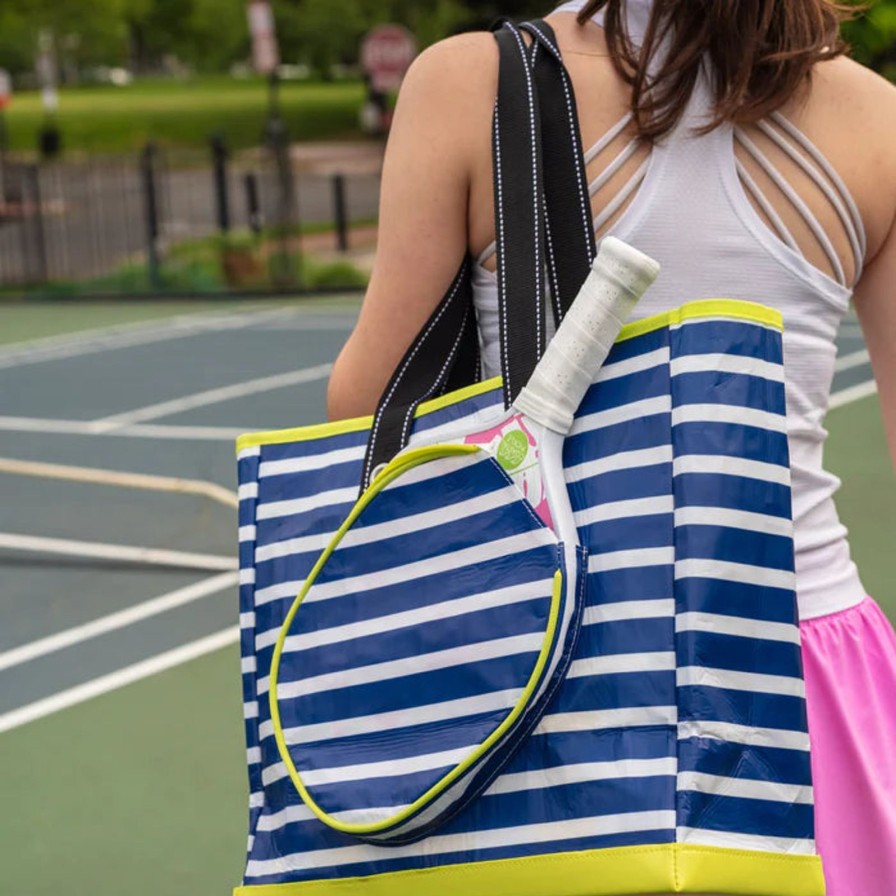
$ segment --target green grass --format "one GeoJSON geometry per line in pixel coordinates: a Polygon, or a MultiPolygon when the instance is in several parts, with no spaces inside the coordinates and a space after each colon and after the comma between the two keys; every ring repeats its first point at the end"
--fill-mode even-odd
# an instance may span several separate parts
{"type": "MultiPolygon", "coordinates": [[[[270,294],[273,287],[283,294],[300,288],[303,292],[319,290],[360,290],[367,285],[368,275],[349,260],[328,260],[293,252],[283,254],[273,251],[266,259],[253,244],[241,245],[238,240],[231,244],[250,260],[251,270],[233,281],[229,280],[224,269],[223,250],[218,238],[196,242],[192,246],[172,251],[160,266],[155,283],[150,278],[147,264],[140,262],[128,262],[106,275],[88,280],[60,280],[8,293],[8,301],[79,300],[83,297],[141,297],[223,295],[238,290],[243,296],[247,293],[270,294]]],[[[5,300],[0,290],[0,304],[5,300]]]]}
{"type": "MultiPolygon", "coordinates": [[[[221,133],[233,150],[259,145],[267,112],[267,85],[260,79],[235,80],[224,76],[210,76],[188,81],[144,80],[123,88],[103,87],[66,88],[61,91],[58,118],[65,151],[121,152],[138,150],[150,138],[170,147],[205,147],[210,134],[221,133]]],[[[363,86],[357,82],[312,83],[284,82],[280,90],[282,114],[293,140],[338,139],[360,137],[357,116],[363,100],[363,86]]],[[[18,93],[6,115],[10,144],[13,150],[33,150],[44,118],[39,93],[18,93]]]]}

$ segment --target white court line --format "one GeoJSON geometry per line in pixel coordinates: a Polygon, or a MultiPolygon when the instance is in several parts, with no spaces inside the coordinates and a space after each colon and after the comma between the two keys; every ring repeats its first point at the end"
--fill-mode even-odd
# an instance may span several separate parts
{"type": "Polygon", "coordinates": [[[870,363],[870,356],[866,348],[852,353],[838,357],[835,362],[834,369],[835,373],[840,372],[870,363]]]}
{"type": "Polygon", "coordinates": [[[180,568],[216,571],[237,569],[237,560],[231,557],[187,552],[80,541],[6,533],[0,532],[0,549],[60,555],[180,568]]]}
{"type": "Polygon", "coordinates": [[[201,495],[232,508],[236,508],[240,505],[237,493],[212,482],[146,474],[107,470],[90,467],[54,464],[0,457],[0,473],[96,484],[142,490],[159,491],[184,495],[201,495]]]}
{"type": "Polygon", "coordinates": [[[833,394],[830,399],[828,409],[831,410],[853,403],[857,401],[876,394],[878,390],[875,382],[871,380],[847,388],[833,394]]]}
{"type": "Polygon", "coordinates": [[[74,357],[182,338],[211,332],[262,327],[269,325],[272,330],[278,321],[282,321],[288,329],[322,331],[340,331],[353,328],[358,308],[347,308],[342,315],[337,307],[324,309],[269,307],[260,309],[256,307],[249,310],[236,309],[230,312],[206,311],[92,329],[14,343],[0,348],[0,369],[74,357]]]}
{"type": "Polygon", "coordinates": [[[103,436],[194,441],[232,441],[244,433],[264,429],[258,426],[230,427],[191,426],[148,424],[131,426],[120,430],[102,432],[95,422],[89,421],[67,420],[25,417],[0,416],[0,430],[21,433],[44,433],[95,436],[103,436]]]}
{"type": "Polygon", "coordinates": [[[222,314],[214,311],[114,326],[13,344],[0,349],[0,369],[74,357],[182,338],[204,333],[245,328],[260,320],[282,316],[286,313],[283,309],[269,309],[222,314]]]}
{"type": "Polygon", "coordinates": [[[352,308],[342,317],[304,319],[298,316],[293,320],[286,320],[276,324],[263,321],[250,327],[254,332],[279,332],[288,331],[311,332],[332,332],[349,331],[354,329],[357,316],[357,309],[352,308]]]}
{"type": "Polygon", "coordinates": [[[120,611],[0,653],[0,671],[22,664],[133,624],[230,588],[237,584],[238,573],[229,572],[212,577],[120,611]]]}
{"type": "Polygon", "coordinates": [[[0,715],[0,733],[12,730],[39,719],[183,664],[236,643],[239,638],[239,629],[233,626],[206,637],[74,687],[0,715]]]}
{"type": "Polygon", "coordinates": [[[332,362],[276,375],[269,376],[209,390],[107,417],[93,422],[98,432],[104,433],[189,410],[258,393],[316,381],[328,377],[333,367],[332,362]]]}

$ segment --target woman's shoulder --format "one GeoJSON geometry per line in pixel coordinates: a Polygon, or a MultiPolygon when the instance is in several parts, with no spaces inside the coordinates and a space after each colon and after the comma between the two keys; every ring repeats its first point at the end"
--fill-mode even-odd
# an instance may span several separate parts
{"type": "Polygon", "coordinates": [[[876,120],[892,129],[896,128],[896,86],[872,70],[845,56],[817,64],[813,70],[811,78],[811,95],[810,102],[825,105],[833,111],[858,119],[876,120]]]}
{"type": "Polygon", "coordinates": [[[480,143],[482,121],[486,123],[486,136],[497,89],[498,69],[497,44],[490,32],[471,32],[448,37],[426,48],[414,61],[404,78],[399,96],[399,109],[404,117],[415,120],[421,138],[426,139],[427,132],[432,139],[447,141],[446,150],[470,140],[480,143]]]}
{"type": "Polygon", "coordinates": [[[896,214],[896,115],[896,86],[871,70],[845,56],[814,66],[808,92],[797,96],[782,111],[820,150],[844,180],[859,208],[868,233],[870,256],[885,238],[896,214]]]}
{"type": "Polygon", "coordinates": [[[451,96],[459,100],[471,87],[478,93],[484,93],[493,81],[496,85],[498,66],[497,44],[491,32],[470,32],[456,35],[443,39],[426,48],[413,62],[403,82],[402,91],[418,90],[451,96]]]}

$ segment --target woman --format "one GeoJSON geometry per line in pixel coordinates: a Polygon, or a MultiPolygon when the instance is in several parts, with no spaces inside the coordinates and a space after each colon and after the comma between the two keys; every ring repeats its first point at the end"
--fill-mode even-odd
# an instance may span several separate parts
{"type": "MultiPolygon", "coordinates": [[[[775,304],[784,314],[789,436],[792,461],[798,592],[813,755],[818,844],[831,896],[891,896],[896,886],[896,634],[863,589],[831,498],[839,482],[822,468],[823,422],[833,373],[836,331],[852,299],[861,321],[875,373],[888,441],[896,465],[896,120],[896,88],[845,57],[836,33],[843,10],[824,0],[595,0],[564,4],[549,17],[575,88],[598,236],[612,232],[661,261],[663,276],[637,308],[644,317],[689,300],[721,295],[775,304]]],[[[377,262],[358,324],[337,363],[329,388],[329,415],[339,418],[371,413],[395,365],[449,284],[465,251],[476,257],[475,296],[485,376],[498,373],[496,284],[494,274],[491,121],[497,85],[497,50],[491,34],[468,34],[436,44],[419,58],[404,82],[383,171],[380,239],[377,262]]]]}

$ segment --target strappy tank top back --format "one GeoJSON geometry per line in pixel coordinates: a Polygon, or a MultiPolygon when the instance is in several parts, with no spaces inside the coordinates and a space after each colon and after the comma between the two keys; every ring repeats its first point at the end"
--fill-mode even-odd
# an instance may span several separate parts
{"type": "MultiPolygon", "coordinates": [[[[854,263],[847,267],[812,210],[758,144],[743,130],[726,124],[698,137],[694,130],[706,122],[712,100],[706,79],[696,87],[685,115],[673,133],[650,149],[639,163],[637,139],[617,148],[630,119],[621,121],[585,154],[588,162],[614,143],[618,154],[590,185],[593,197],[627,165],[628,179],[595,214],[595,230],[624,239],[660,261],[662,275],[636,308],[635,318],[648,317],[692,300],[721,297],[759,302],[778,309],[784,317],[784,362],[792,478],[798,601],[802,620],[853,607],[866,597],[832,498],[840,481],[823,467],[824,426],[836,361],[835,339],[851,298],[851,284],[858,278],[865,249],[864,229],[858,211],[841,179],[815,146],[783,115],[775,113],[757,126],[767,146],[775,147],[809,179],[836,215],[854,263]],[[817,244],[827,262],[826,271],[809,261],[768,196],[770,189],[782,197],[817,244]]],[[[483,267],[494,246],[484,251],[474,272],[474,293],[485,377],[499,374],[497,288],[495,274],[483,267]]],[[[628,0],[629,31],[635,43],[645,30],[650,0],[628,0]]],[[[579,0],[561,5],[558,11],[577,12],[584,3],[579,0]]]]}

